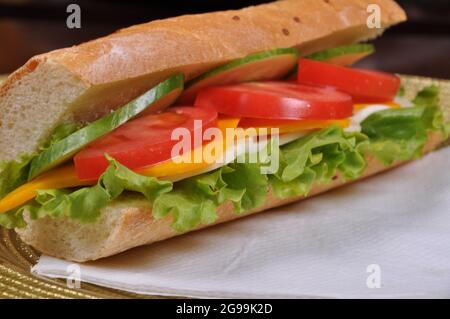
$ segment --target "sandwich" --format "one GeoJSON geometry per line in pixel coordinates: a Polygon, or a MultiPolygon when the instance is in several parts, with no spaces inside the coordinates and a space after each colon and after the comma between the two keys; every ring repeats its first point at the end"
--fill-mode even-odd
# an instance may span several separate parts
{"type": "Polygon", "coordinates": [[[405,12],[393,0],[284,0],[237,10],[181,16],[130,27],[90,42],[36,56],[8,77],[0,88],[0,226],[15,230],[23,241],[45,254],[77,262],[84,262],[110,256],[138,246],[152,243],[304,199],[390,169],[419,157],[435,149],[447,139],[449,129],[439,105],[439,87],[425,87],[411,100],[404,97],[400,78],[394,74],[357,69],[350,65],[374,52],[373,45],[366,43],[388,28],[406,20],[405,12]],[[368,5],[378,5],[381,14],[379,28],[368,27],[368,5]]]}

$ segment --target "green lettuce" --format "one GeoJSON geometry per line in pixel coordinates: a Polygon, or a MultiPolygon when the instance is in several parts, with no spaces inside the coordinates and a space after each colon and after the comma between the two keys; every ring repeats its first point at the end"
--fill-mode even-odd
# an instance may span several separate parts
{"type": "Polygon", "coordinates": [[[25,205],[13,211],[12,211],[5,213],[0,213],[0,226],[2,226],[8,229],[19,228],[21,228],[26,227],[26,223],[24,219],[23,213],[27,210],[30,205],[25,205]]]}
{"type": "Polygon", "coordinates": [[[331,127],[308,135],[293,142],[281,148],[280,157],[280,166],[278,170],[274,175],[270,176],[270,180],[275,196],[281,198],[285,198],[294,196],[307,195],[314,183],[324,184],[329,183],[336,174],[338,170],[342,173],[343,177],[349,179],[356,178],[362,174],[366,165],[364,158],[358,151],[356,147],[361,143],[364,143],[367,139],[364,135],[357,133],[345,133],[342,129],[335,127],[331,127]]]}
{"type": "Polygon", "coordinates": [[[170,214],[173,220],[172,227],[179,232],[185,232],[195,228],[201,225],[206,225],[215,222],[217,218],[216,209],[222,204],[227,201],[232,202],[237,213],[246,211],[264,204],[269,186],[267,176],[260,174],[260,165],[257,163],[233,163],[214,171],[190,178],[175,184],[174,190],[169,193],[163,194],[156,199],[153,205],[153,216],[156,218],[162,218],[170,214]]]}
{"type": "Polygon", "coordinates": [[[245,190],[241,199],[239,202],[234,202],[234,206],[237,213],[242,213],[262,205],[265,203],[266,198],[269,187],[268,177],[261,173],[261,163],[233,163],[227,166],[233,170],[227,172],[222,176],[230,189],[241,190],[245,190]]]}
{"type": "MultiPolygon", "coordinates": [[[[28,177],[31,162],[37,155],[37,153],[33,153],[20,155],[18,161],[0,161],[0,199],[2,198],[12,191],[26,182],[28,177]]],[[[53,144],[69,135],[81,127],[79,124],[69,123],[58,126],[50,137],[40,150],[46,149],[53,144]]]]}
{"type": "Polygon", "coordinates": [[[404,86],[402,84],[401,86],[398,92],[397,91],[397,96],[400,97],[405,97],[406,93],[406,90],[404,86]]]}
{"type": "Polygon", "coordinates": [[[413,101],[415,106],[408,108],[382,110],[371,115],[361,123],[361,133],[367,136],[371,142],[360,146],[359,148],[362,153],[369,153],[375,156],[387,165],[391,164],[394,160],[409,160],[421,156],[423,148],[427,140],[430,131],[438,131],[448,138],[448,126],[444,125],[443,115],[438,105],[439,97],[439,89],[435,86],[430,86],[419,92],[417,96],[413,101]]]}
{"type": "Polygon", "coordinates": [[[173,191],[169,193],[163,194],[156,199],[153,205],[153,216],[156,218],[162,218],[170,214],[173,220],[172,227],[179,232],[185,232],[196,227],[201,224],[207,225],[214,222],[217,218],[216,210],[218,206],[227,199],[234,201],[239,201],[242,196],[242,191],[233,193],[226,191],[227,186],[222,177],[222,173],[228,169],[225,167],[215,171],[215,172],[198,176],[176,183],[173,191]]]}
{"type": "MultiPolygon", "coordinates": [[[[361,123],[362,131],[349,133],[337,127],[322,129],[292,142],[277,149],[280,161],[278,170],[272,174],[263,174],[260,169],[265,163],[250,163],[246,160],[234,162],[216,170],[173,183],[139,175],[128,169],[109,157],[109,166],[96,185],[77,189],[49,190],[39,190],[36,199],[13,211],[0,215],[0,225],[10,228],[26,226],[22,212],[28,211],[32,220],[49,216],[53,218],[66,217],[85,223],[95,222],[99,217],[102,208],[125,192],[134,192],[142,194],[152,205],[152,213],[155,219],[171,216],[173,228],[179,232],[186,232],[199,226],[211,224],[217,220],[217,207],[226,202],[233,203],[236,213],[242,213],[265,204],[269,188],[272,188],[274,195],[280,198],[307,195],[313,184],[329,184],[337,174],[343,179],[355,179],[362,175],[367,164],[365,158],[367,154],[373,155],[384,163],[389,164],[396,160],[407,160],[420,156],[428,135],[432,131],[441,132],[444,136],[448,136],[449,131],[438,105],[438,87],[432,86],[420,91],[414,101],[415,107],[386,110],[374,113],[361,123]]],[[[29,157],[17,162],[3,163],[4,170],[0,170],[0,196],[7,193],[26,180],[29,157]]],[[[53,141],[71,131],[69,127],[55,133],[53,141]]]]}
{"type": "Polygon", "coordinates": [[[31,161],[35,156],[35,154],[28,155],[22,155],[19,160],[15,161],[4,161],[0,162],[0,199],[27,181],[28,174],[29,170],[29,166],[31,161]]]}
{"type": "Polygon", "coordinates": [[[24,211],[29,211],[31,219],[36,219],[48,216],[55,218],[62,217],[67,217],[78,221],[82,223],[91,223],[96,221],[99,217],[102,208],[112,201],[117,198],[125,191],[130,191],[139,193],[145,196],[149,201],[153,201],[160,195],[171,191],[173,186],[171,182],[165,181],[161,181],[153,177],[148,177],[137,174],[107,156],[110,166],[100,178],[97,184],[91,187],[85,187],[73,191],[69,189],[55,190],[38,190],[36,198],[30,203],[14,211],[4,214],[0,214],[0,224],[8,228],[25,226],[22,215],[24,211]]]}

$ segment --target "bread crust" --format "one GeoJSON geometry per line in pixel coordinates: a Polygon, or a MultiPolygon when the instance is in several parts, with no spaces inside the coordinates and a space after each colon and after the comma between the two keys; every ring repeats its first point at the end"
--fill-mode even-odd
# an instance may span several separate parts
{"type": "MultiPolygon", "coordinates": [[[[72,47],[56,50],[33,57],[23,66],[10,75],[0,88],[0,97],[25,75],[34,71],[40,64],[48,61],[59,64],[65,67],[87,84],[92,85],[100,85],[170,70],[184,69],[187,80],[219,64],[257,52],[275,48],[304,47],[309,43],[325,37],[329,37],[337,33],[354,28],[366,29],[360,34],[352,31],[354,39],[344,39],[351,42],[375,37],[386,28],[406,20],[406,13],[394,0],[284,0],[262,5],[249,7],[244,9],[183,16],[149,22],[118,30],[113,34],[72,47]],[[377,4],[381,10],[382,30],[370,30],[366,24],[368,15],[367,8],[369,4],[377,4]]],[[[330,48],[336,44],[329,43],[330,48]]]]}
{"type": "MultiPolygon", "coordinates": [[[[63,230],[64,224],[54,224],[50,225],[44,220],[33,221],[29,219],[27,228],[17,230],[22,240],[45,254],[77,262],[83,262],[102,258],[120,253],[131,248],[156,242],[180,235],[171,226],[172,220],[170,216],[160,219],[153,219],[151,212],[151,205],[143,198],[126,204],[119,210],[109,207],[103,210],[102,214],[114,214],[114,222],[104,219],[92,229],[107,229],[107,234],[93,245],[88,247],[79,246],[76,250],[69,249],[68,245],[57,239],[58,232],[64,231],[63,237],[75,236],[68,227],[63,230]]],[[[218,219],[211,225],[203,225],[196,230],[215,225],[291,203],[299,201],[351,183],[356,181],[345,181],[339,173],[329,185],[314,185],[308,196],[291,197],[283,200],[276,198],[270,189],[265,204],[243,214],[236,214],[231,202],[226,202],[217,209],[218,219]]],[[[366,171],[357,181],[396,167],[407,162],[398,161],[389,166],[386,166],[373,157],[368,157],[366,171]]],[[[437,148],[443,141],[441,134],[430,134],[429,139],[423,151],[427,153],[437,148]]],[[[76,234],[85,238],[89,234],[76,234]]]]}
{"type": "Polygon", "coordinates": [[[304,54],[334,46],[348,44],[376,37],[388,27],[406,20],[405,12],[392,0],[284,0],[267,4],[236,10],[184,16],[154,21],[120,30],[113,34],[80,45],[54,51],[34,57],[9,77],[0,88],[0,160],[12,160],[22,154],[37,151],[60,123],[71,121],[91,122],[119,107],[175,73],[182,72],[188,80],[217,66],[249,54],[275,48],[297,47],[304,54]],[[381,11],[381,29],[367,28],[368,4],[379,4],[381,11]],[[49,115],[39,117],[39,113],[49,115]]]}
{"type": "MultiPolygon", "coordinates": [[[[366,23],[368,14],[366,10],[369,4],[377,4],[381,7],[383,28],[405,20],[406,16],[403,11],[395,2],[386,0],[331,0],[327,1],[315,0],[286,0],[239,10],[209,13],[201,15],[188,15],[162,20],[158,20],[120,30],[110,36],[96,40],[62,51],[57,51],[49,55],[51,59],[65,66],[86,82],[97,85],[163,71],[190,65],[206,66],[206,68],[256,52],[275,48],[300,47],[304,44],[348,28],[357,27],[367,28],[366,23]]],[[[199,72],[205,72],[204,68],[200,66],[201,70],[195,69],[186,70],[187,80],[199,72]]],[[[374,34],[368,30],[368,36],[374,34]]]]}
{"type": "Polygon", "coordinates": [[[185,68],[187,79],[216,65],[256,52],[275,48],[300,47],[308,43],[344,30],[355,28],[367,29],[360,34],[355,33],[353,41],[376,36],[381,31],[371,31],[366,25],[368,4],[380,5],[382,29],[406,20],[405,11],[393,0],[285,0],[243,9],[184,16],[154,21],[122,29],[108,36],[84,43],[80,45],[54,51],[34,57],[10,76],[0,89],[0,96],[6,93],[11,86],[27,73],[33,72],[39,64],[48,61],[64,66],[86,83],[92,85],[99,85],[155,73],[181,68],[185,68]]]}

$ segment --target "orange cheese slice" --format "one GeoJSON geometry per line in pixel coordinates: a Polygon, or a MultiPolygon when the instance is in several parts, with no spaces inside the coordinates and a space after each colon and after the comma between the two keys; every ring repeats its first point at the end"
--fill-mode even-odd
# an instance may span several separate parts
{"type": "Polygon", "coordinates": [[[325,120],[303,120],[299,121],[287,120],[270,121],[261,119],[242,119],[239,125],[245,128],[255,127],[259,135],[260,131],[263,135],[266,132],[260,129],[267,129],[267,134],[270,134],[271,129],[275,128],[279,128],[279,134],[295,133],[300,131],[318,129],[325,128],[333,126],[344,128],[349,126],[349,119],[325,120]]]}
{"type": "MultiPolygon", "coordinates": [[[[97,182],[80,180],[77,175],[73,164],[68,164],[54,169],[21,186],[0,200],[0,213],[4,213],[22,205],[31,200],[37,195],[36,191],[46,189],[57,189],[83,186],[95,184],[97,182]]],[[[170,176],[185,174],[203,169],[210,164],[203,161],[196,163],[177,162],[177,158],[148,167],[137,170],[135,171],[142,175],[170,179],[170,176]]],[[[239,118],[227,118],[223,119],[219,119],[217,125],[225,138],[226,128],[236,128],[239,122],[239,118]]],[[[207,144],[211,147],[215,144],[220,146],[215,148],[218,150],[214,155],[220,158],[228,144],[224,141],[214,140],[207,144]]],[[[202,148],[198,148],[190,152],[180,156],[190,159],[194,153],[202,152],[202,148]]]]}
{"type": "MultiPolygon", "coordinates": [[[[139,174],[146,176],[151,176],[169,180],[173,177],[196,175],[196,173],[205,169],[214,164],[212,162],[222,159],[231,142],[234,142],[236,138],[247,138],[260,133],[260,128],[253,130],[250,128],[245,128],[241,134],[233,135],[232,139],[226,134],[226,130],[230,128],[233,129],[237,128],[240,118],[222,118],[218,120],[217,126],[222,134],[222,139],[215,139],[203,146],[193,150],[173,159],[147,167],[134,170],[139,174]],[[207,149],[212,149],[213,147],[215,151],[212,157],[205,161],[203,152],[207,149]],[[200,158],[201,160],[196,162],[191,159],[200,158]]],[[[21,186],[0,200],[0,213],[7,212],[22,205],[31,200],[37,195],[36,191],[44,189],[56,189],[76,187],[92,185],[97,182],[80,180],[77,175],[73,164],[67,164],[52,170],[21,186]]],[[[346,119],[344,120],[316,121],[306,121],[302,124],[298,125],[283,125],[279,127],[279,133],[282,134],[303,131],[310,129],[327,127],[333,125],[337,125],[341,127],[347,127],[350,122],[346,119]]]]}
{"type": "Polygon", "coordinates": [[[34,198],[37,190],[50,189],[57,189],[81,186],[92,184],[91,182],[84,182],[79,179],[72,164],[66,165],[54,169],[19,187],[2,199],[0,201],[0,213],[3,213],[20,206],[25,203],[34,198]]]}
{"type": "Polygon", "coordinates": [[[222,134],[223,140],[216,140],[216,139],[209,143],[184,154],[177,158],[170,159],[169,161],[164,162],[144,168],[141,168],[135,171],[143,176],[151,176],[161,178],[169,178],[169,177],[183,174],[184,175],[201,170],[207,167],[218,160],[222,159],[224,153],[231,141],[226,139],[226,129],[229,128],[236,129],[240,119],[236,118],[225,118],[223,119],[219,119],[217,125],[222,134]],[[215,151],[206,162],[204,153],[205,149],[211,149],[214,148],[215,151]],[[195,161],[195,159],[200,159],[200,161],[195,161]]]}
{"type": "Polygon", "coordinates": [[[373,103],[367,104],[369,103],[359,104],[354,104],[354,112],[356,112],[373,105],[376,104],[385,105],[392,108],[400,108],[401,106],[395,102],[391,101],[392,102],[382,103],[373,103]]]}

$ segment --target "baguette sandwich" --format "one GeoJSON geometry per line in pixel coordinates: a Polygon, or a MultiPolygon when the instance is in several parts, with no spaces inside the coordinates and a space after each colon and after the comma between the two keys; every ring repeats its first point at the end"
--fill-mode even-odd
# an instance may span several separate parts
{"type": "Polygon", "coordinates": [[[360,43],[376,37],[389,27],[406,20],[405,12],[392,0],[285,0],[238,10],[177,17],[134,26],[86,43],[36,56],[7,78],[0,87],[0,226],[15,229],[23,241],[45,254],[73,261],[84,262],[109,256],[140,246],[300,200],[392,168],[436,149],[449,135],[438,103],[438,87],[426,87],[411,101],[401,96],[400,80],[396,75],[350,68],[351,64],[373,52],[373,45],[360,43]],[[370,3],[380,7],[381,28],[369,28],[367,22],[370,3]],[[224,134],[240,127],[245,135],[228,140],[219,134],[205,138],[208,128],[224,134]],[[212,161],[192,160],[199,151],[215,146],[212,161]],[[181,139],[173,138],[176,129],[189,135],[185,141],[191,147],[174,152],[181,139]],[[266,157],[250,158],[249,144],[267,152],[266,157]],[[268,159],[277,159],[273,170],[267,169],[268,159]]]}

